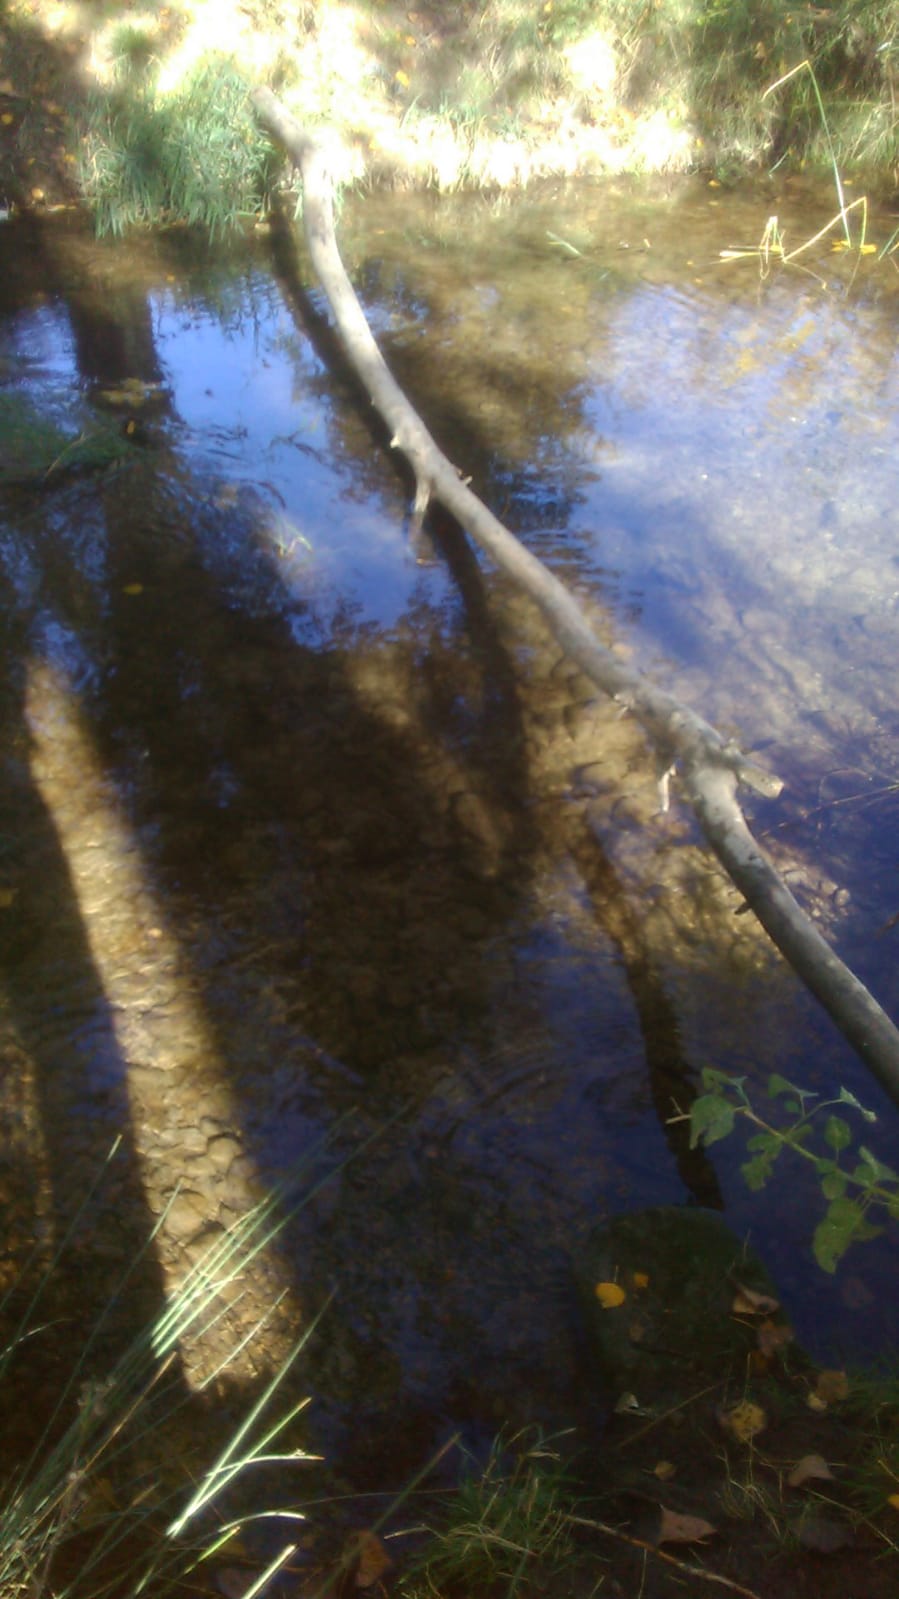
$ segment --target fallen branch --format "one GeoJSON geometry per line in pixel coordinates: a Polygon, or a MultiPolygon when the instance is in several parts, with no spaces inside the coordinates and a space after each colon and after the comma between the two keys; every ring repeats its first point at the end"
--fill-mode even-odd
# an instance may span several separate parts
{"type": "Polygon", "coordinates": [[[628,1544],[649,1553],[679,1570],[698,1580],[724,1587],[746,1599],[760,1599],[760,1595],[724,1576],[680,1559],[659,1548],[658,1545],[602,1522],[570,1515],[567,1519],[571,1524],[595,1530],[606,1536],[628,1544]]]}
{"type": "Polygon", "coordinates": [[[431,499],[443,504],[470,536],[534,599],[566,654],[599,688],[638,719],[651,741],[662,766],[663,805],[669,776],[676,770],[710,845],[766,931],[894,1101],[899,1105],[899,1031],[863,984],[835,954],[795,900],[749,831],[735,792],[740,782],[768,797],[780,794],[782,784],[682,703],[621,662],[599,642],[584,611],[563,584],[509,532],[459,477],[392,376],[374,339],[341,260],[334,231],[331,182],[324,151],[283,108],[272,93],[263,87],[252,96],[261,121],[299,168],[302,176],[304,228],[313,266],[327,296],[346,357],[391,432],[391,447],[403,452],[415,477],[413,529],[419,530],[431,499]]]}

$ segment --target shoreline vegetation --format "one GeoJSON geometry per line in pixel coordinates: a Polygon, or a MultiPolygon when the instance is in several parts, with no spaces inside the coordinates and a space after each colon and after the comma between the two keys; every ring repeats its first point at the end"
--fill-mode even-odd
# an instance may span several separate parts
{"type": "Polygon", "coordinates": [[[176,0],[164,7],[59,5],[46,0],[9,0],[0,11],[0,198],[7,210],[85,203],[102,234],[178,221],[205,226],[213,235],[262,214],[280,174],[278,160],[252,116],[248,91],[261,84],[272,86],[295,119],[327,140],[337,187],[377,185],[503,192],[539,179],[631,174],[706,172],[720,183],[774,171],[839,172],[889,194],[899,182],[899,14],[891,0],[836,0],[827,7],[763,0],[359,0],[176,0]]]}

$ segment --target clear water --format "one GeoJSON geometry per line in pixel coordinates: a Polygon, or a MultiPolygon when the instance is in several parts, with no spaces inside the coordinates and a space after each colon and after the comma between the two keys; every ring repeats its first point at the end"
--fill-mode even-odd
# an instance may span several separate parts
{"type": "MultiPolygon", "coordinates": [[[[605,1214],[657,1202],[719,1203],[767,1256],[801,1339],[834,1361],[890,1348],[897,1336],[896,1249],[889,1236],[853,1251],[835,1281],[811,1262],[815,1186],[785,1161],[763,1195],[746,1192],[737,1140],[691,1153],[681,1122],[703,1064],[743,1073],[761,1094],[773,1069],[826,1096],[846,1085],[881,1116],[863,1140],[889,1160],[896,1113],[750,921],[678,804],[663,817],[646,745],[563,660],[535,616],[448,525],[436,524],[434,561],[420,565],[407,547],[407,492],[374,422],[335,361],[322,300],[263,239],[223,260],[197,260],[175,239],[105,249],[66,229],[1,232],[0,382],[73,434],[104,417],[138,422],[139,449],[118,471],[6,486],[0,506],[5,784],[0,812],[3,1097],[12,1257],[63,1232],[116,1132],[126,1136],[82,1247],[98,1297],[182,1184],[142,1283],[143,1308],[267,1180],[329,1136],[334,1176],[290,1225],[254,1287],[255,1302],[286,1281],[288,1325],[337,1292],[305,1376],[319,1397],[315,1435],[355,1481],[413,1467],[450,1426],[487,1430],[535,1417],[557,1424],[583,1411],[586,1375],[572,1273],[582,1239],[605,1214]],[[161,386],[144,406],[108,395],[127,378],[161,386]]],[[[612,645],[768,761],[788,784],[779,802],[752,802],[753,822],[800,897],[892,1014],[899,1015],[896,448],[899,429],[899,278],[892,263],[817,251],[762,279],[757,261],[721,262],[719,250],[757,240],[774,209],[796,243],[822,226],[828,195],[655,187],[579,187],[507,205],[388,196],[348,204],[340,225],[345,255],[392,366],[453,461],[515,532],[582,595],[612,645]]]]}

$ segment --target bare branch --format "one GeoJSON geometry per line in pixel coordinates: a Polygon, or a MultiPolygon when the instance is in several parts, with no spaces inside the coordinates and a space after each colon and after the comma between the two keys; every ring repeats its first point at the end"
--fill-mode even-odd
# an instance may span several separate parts
{"type": "Polygon", "coordinates": [[[534,600],[567,655],[600,689],[633,714],[648,735],[664,773],[676,769],[711,848],[777,947],[823,1006],[895,1103],[899,1104],[899,1031],[864,985],[834,953],[792,895],[752,835],[736,796],[739,782],[768,797],[778,796],[783,784],[681,702],[620,661],[598,641],[586,613],[565,586],[508,531],[472,491],[440,449],[388,369],[343,266],[335,238],[331,184],[324,152],[264,87],[252,96],[259,118],[300,169],[303,182],[304,225],[311,261],[328,298],[344,353],[391,433],[391,444],[408,458],[417,488],[412,527],[419,528],[429,498],[442,504],[468,533],[534,600]]]}

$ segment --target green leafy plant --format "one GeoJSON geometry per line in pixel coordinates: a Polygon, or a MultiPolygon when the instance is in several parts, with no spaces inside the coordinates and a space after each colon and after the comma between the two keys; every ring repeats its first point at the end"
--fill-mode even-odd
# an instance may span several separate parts
{"type": "Polygon", "coordinates": [[[760,1114],[751,1101],[743,1079],[707,1067],[701,1075],[705,1091],[690,1108],[691,1145],[716,1143],[732,1134],[739,1118],[757,1129],[747,1140],[748,1159],[741,1166],[742,1175],[753,1192],[765,1188],[783,1151],[789,1151],[814,1167],[826,1208],[813,1233],[812,1248],[820,1268],[832,1274],[851,1244],[876,1236],[883,1228],[869,1219],[872,1213],[882,1220],[899,1220],[899,1174],[879,1159],[865,1144],[859,1143],[852,1125],[837,1110],[854,1113],[870,1124],[878,1118],[844,1087],[836,1098],[823,1101],[774,1072],[768,1080],[768,1095],[780,1117],[776,1125],[760,1114]]]}

